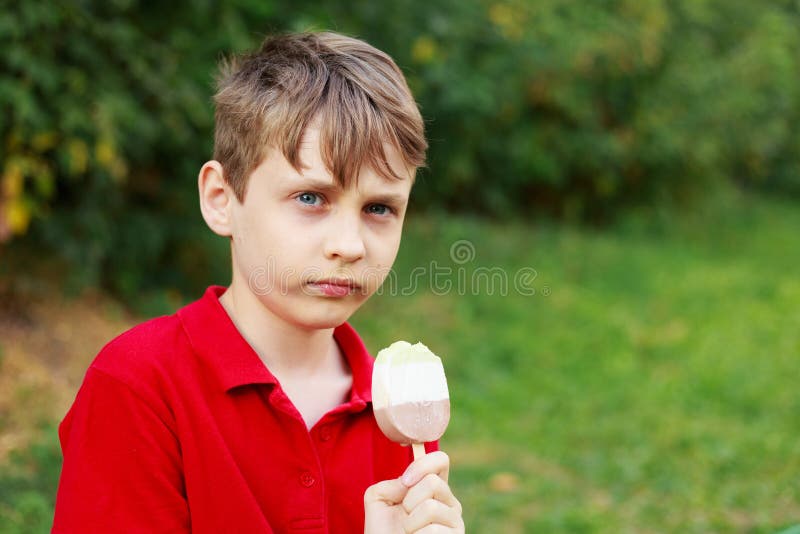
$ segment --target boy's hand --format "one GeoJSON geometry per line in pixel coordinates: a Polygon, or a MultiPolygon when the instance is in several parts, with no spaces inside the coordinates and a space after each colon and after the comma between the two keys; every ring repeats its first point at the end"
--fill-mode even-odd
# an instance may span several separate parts
{"type": "Polygon", "coordinates": [[[464,533],[465,528],[462,516],[462,507],[447,484],[449,469],[449,458],[445,453],[438,451],[426,455],[413,462],[400,478],[377,483],[369,487],[365,493],[365,534],[403,534],[464,533]]]}

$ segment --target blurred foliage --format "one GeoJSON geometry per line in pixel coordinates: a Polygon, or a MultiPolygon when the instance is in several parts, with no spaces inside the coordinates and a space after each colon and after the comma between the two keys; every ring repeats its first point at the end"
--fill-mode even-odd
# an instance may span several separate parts
{"type": "Polygon", "coordinates": [[[0,534],[29,534],[43,532],[49,532],[52,525],[55,497],[62,460],[57,431],[53,424],[41,429],[41,439],[28,448],[13,455],[10,462],[0,467],[0,534]]]}
{"type": "Polygon", "coordinates": [[[193,177],[211,151],[213,120],[210,99],[213,89],[213,67],[220,50],[242,49],[256,41],[243,22],[273,17],[271,2],[253,2],[220,6],[215,2],[140,3],[133,1],[93,2],[75,1],[56,2],[20,1],[0,15],[0,39],[4,50],[0,83],[0,126],[3,194],[0,198],[0,239],[29,233],[14,249],[10,269],[23,269],[44,257],[56,264],[72,287],[100,283],[124,295],[146,288],[160,286],[184,287],[206,283],[211,251],[202,245],[204,233],[199,216],[193,177]]]}
{"type": "MultiPolygon", "coordinates": [[[[796,123],[800,113],[800,33],[800,5],[796,2],[761,2],[749,0],[571,2],[567,0],[426,2],[424,9],[409,1],[357,11],[352,26],[345,27],[392,51],[407,70],[430,125],[432,173],[417,193],[424,201],[495,214],[543,212],[572,219],[609,218],[622,206],[651,202],[678,201],[714,191],[712,186],[728,179],[763,188],[800,192],[800,131],[796,123]],[[378,21],[394,21],[389,32],[378,21]]],[[[346,6],[331,20],[345,19],[346,6]]]]}
{"type": "Polygon", "coordinates": [[[78,286],[97,282],[127,296],[151,287],[196,288],[207,283],[223,244],[211,238],[198,215],[194,176],[211,151],[213,72],[221,53],[252,48],[269,31],[329,28],[361,37],[392,54],[405,71],[429,124],[430,162],[415,191],[417,208],[436,206],[497,216],[544,215],[573,220],[607,220],[628,206],[684,202],[713,194],[719,184],[733,181],[742,186],[799,195],[800,188],[800,4],[795,0],[608,0],[587,3],[564,0],[418,0],[325,2],[265,0],[148,2],[132,0],[51,2],[22,0],[0,10],[0,239],[23,267],[44,254],[78,286]]]}

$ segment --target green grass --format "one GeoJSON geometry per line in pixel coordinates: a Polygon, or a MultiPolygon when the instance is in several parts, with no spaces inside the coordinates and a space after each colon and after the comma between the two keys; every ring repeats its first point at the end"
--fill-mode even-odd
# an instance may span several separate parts
{"type": "MultiPolygon", "coordinates": [[[[677,215],[653,210],[630,215],[613,227],[599,230],[516,223],[497,224],[470,218],[434,215],[410,219],[396,268],[395,287],[372,299],[353,321],[373,351],[397,339],[422,340],[443,357],[450,384],[453,419],[441,445],[452,457],[451,483],[464,506],[469,533],[772,533],[800,522],[800,388],[797,384],[800,368],[800,207],[795,203],[729,195],[694,213],[677,215]],[[479,267],[499,268],[510,281],[507,294],[468,284],[479,267]],[[475,258],[459,265],[451,257],[451,245],[460,240],[469,240],[475,258]],[[411,295],[390,295],[408,287],[414,268],[426,271],[411,295]],[[536,269],[536,278],[524,280],[525,296],[514,287],[514,275],[536,269]],[[437,287],[429,279],[432,269],[440,273],[437,287]]],[[[34,480],[22,484],[18,475],[14,486],[25,490],[17,501],[0,491],[0,522],[46,507],[49,497],[34,480]]],[[[52,480],[53,462],[44,457],[44,472],[29,471],[31,479],[52,480]]],[[[8,474],[0,476],[0,488],[12,481],[8,474]]]]}
{"type": "Polygon", "coordinates": [[[468,527],[474,532],[535,533],[714,532],[770,533],[800,521],[800,397],[798,383],[800,363],[800,210],[796,204],[731,196],[712,203],[701,212],[676,216],[655,212],[630,215],[614,227],[602,231],[518,224],[497,225],[464,218],[434,217],[410,222],[397,268],[399,280],[407,280],[414,266],[430,267],[430,256],[452,268],[453,291],[439,295],[423,285],[411,296],[380,296],[353,320],[374,350],[398,338],[422,339],[444,357],[451,390],[453,418],[442,445],[453,457],[452,483],[464,505],[468,527]],[[522,295],[511,288],[506,296],[482,290],[458,294],[459,276],[469,280],[478,267],[501,267],[510,280],[524,267],[536,269],[535,295],[522,295]],[[474,260],[459,265],[449,257],[451,244],[463,238],[474,246],[474,260]]]}

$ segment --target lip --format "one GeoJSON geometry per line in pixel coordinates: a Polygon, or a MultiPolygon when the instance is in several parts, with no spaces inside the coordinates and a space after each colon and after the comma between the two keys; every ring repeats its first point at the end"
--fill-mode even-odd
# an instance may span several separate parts
{"type": "Polygon", "coordinates": [[[308,282],[308,286],[318,291],[327,296],[338,297],[346,296],[360,289],[360,285],[354,281],[349,279],[335,278],[326,279],[316,280],[308,282]]]}

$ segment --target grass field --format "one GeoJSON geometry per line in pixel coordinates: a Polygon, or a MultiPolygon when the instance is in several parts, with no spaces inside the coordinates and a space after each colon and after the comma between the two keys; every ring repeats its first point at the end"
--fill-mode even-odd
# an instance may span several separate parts
{"type": "MultiPolygon", "coordinates": [[[[441,446],[453,457],[452,484],[463,504],[469,533],[773,533],[800,522],[800,274],[800,207],[777,200],[731,196],[708,203],[702,210],[678,215],[654,211],[631,214],[612,227],[601,230],[517,223],[498,224],[462,217],[431,215],[411,219],[391,282],[353,320],[373,351],[399,338],[422,340],[443,356],[450,384],[453,419],[441,446]]],[[[0,523],[10,532],[46,531],[59,458],[51,426],[29,452],[5,463],[0,481],[0,523]]]]}

